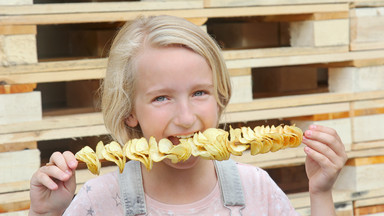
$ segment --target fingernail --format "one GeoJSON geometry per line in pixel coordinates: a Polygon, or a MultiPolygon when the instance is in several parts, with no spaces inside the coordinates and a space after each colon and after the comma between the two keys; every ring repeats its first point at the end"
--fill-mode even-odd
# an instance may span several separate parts
{"type": "Polygon", "coordinates": [[[75,161],[71,161],[69,165],[71,166],[69,167],[75,167],[77,162],[75,161]]]}
{"type": "Polygon", "coordinates": [[[56,190],[57,189],[57,185],[54,183],[50,183],[49,186],[48,186],[50,190],[56,190]]]}
{"type": "Polygon", "coordinates": [[[312,135],[312,131],[311,130],[307,130],[306,133],[307,136],[311,136],[312,135]]]}
{"type": "Polygon", "coordinates": [[[310,129],[316,129],[316,125],[310,125],[310,129]]]}
{"type": "Polygon", "coordinates": [[[72,173],[72,171],[71,170],[67,170],[64,172],[68,175],[71,175],[72,173]]]}
{"type": "Polygon", "coordinates": [[[304,150],[306,154],[310,153],[311,150],[310,149],[307,145],[306,147],[305,145],[304,150]]]}

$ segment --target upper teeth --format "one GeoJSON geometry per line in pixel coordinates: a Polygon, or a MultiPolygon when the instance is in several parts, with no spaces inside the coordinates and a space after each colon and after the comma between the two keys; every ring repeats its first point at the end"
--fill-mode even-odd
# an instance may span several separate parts
{"type": "Polygon", "coordinates": [[[184,139],[189,138],[193,136],[193,134],[189,134],[191,135],[183,135],[175,136],[180,139],[184,139]]]}

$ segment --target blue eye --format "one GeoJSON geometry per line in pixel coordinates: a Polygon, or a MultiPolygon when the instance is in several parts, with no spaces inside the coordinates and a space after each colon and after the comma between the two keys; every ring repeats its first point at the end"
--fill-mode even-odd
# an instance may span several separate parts
{"type": "Polygon", "coordinates": [[[195,96],[204,96],[202,95],[207,94],[203,91],[197,91],[192,95],[195,96]]]}
{"type": "Polygon", "coordinates": [[[162,102],[166,100],[167,98],[164,96],[160,96],[158,97],[157,97],[153,100],[157,102],[162,102]]]}

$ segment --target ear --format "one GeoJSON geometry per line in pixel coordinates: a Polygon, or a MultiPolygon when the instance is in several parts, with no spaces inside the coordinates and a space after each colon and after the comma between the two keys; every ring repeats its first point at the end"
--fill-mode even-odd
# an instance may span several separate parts
{"type": "Polygon", "coordinates": [[[125,120],[125,124],[128,126],[133,128],[137,126],[138,125],[138,121],[136,116],[134,115],[136,114],[130,114],[125,120]]]}

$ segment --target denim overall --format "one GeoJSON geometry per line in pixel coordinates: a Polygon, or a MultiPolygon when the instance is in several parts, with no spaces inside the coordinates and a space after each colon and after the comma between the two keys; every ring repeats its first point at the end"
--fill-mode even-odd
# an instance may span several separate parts
{"type": "MultiPolygon", "coordinates": [[[[146,211],[145,196],[143,186],[140,162],[136,161],[130,161],[125,166],[123,173],[118,175],[121,196],[121,202],[124,209],[124,216],[147,215],[146,211]]],[[[245,201],[240,178],[236,164],[233,160],[227,160],[225,161],[214,161],[215,167],[219,182],[223,202],[225,207],[229,209],[230,213],[229,215],[232,215],[232,210],[238,210],[241,216],[241,211],[245,206],[245,201]]]]}

